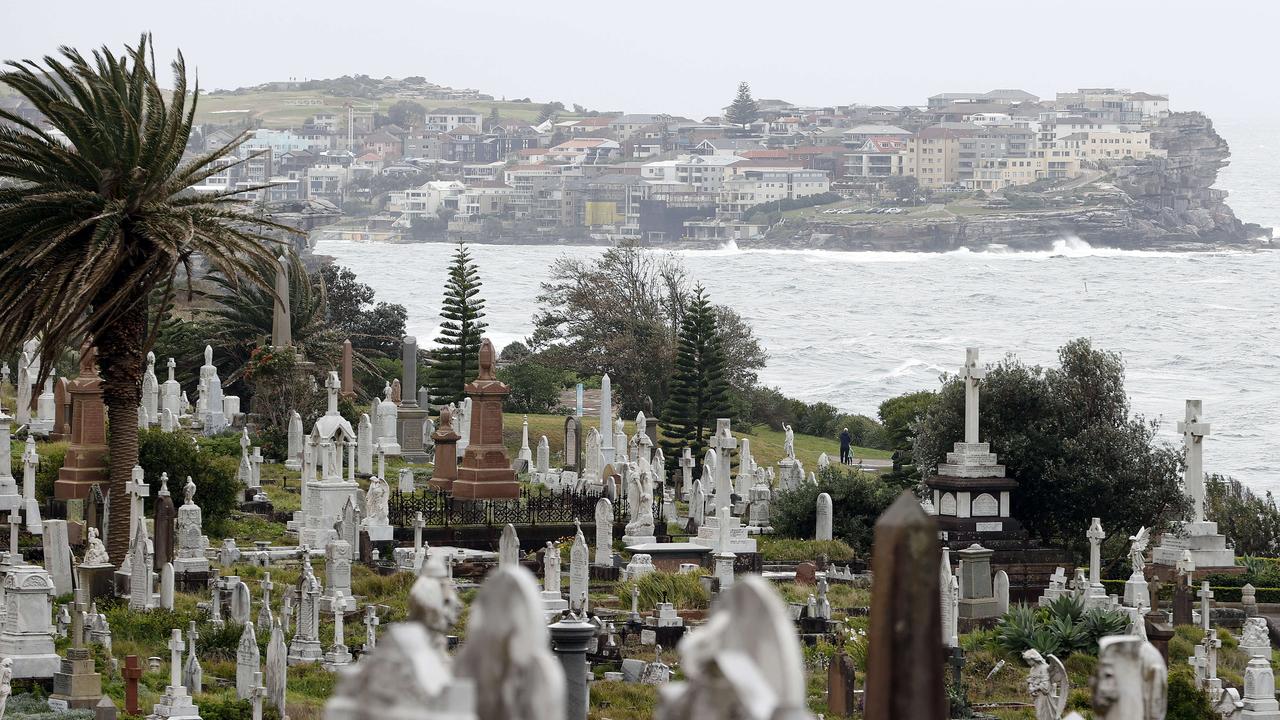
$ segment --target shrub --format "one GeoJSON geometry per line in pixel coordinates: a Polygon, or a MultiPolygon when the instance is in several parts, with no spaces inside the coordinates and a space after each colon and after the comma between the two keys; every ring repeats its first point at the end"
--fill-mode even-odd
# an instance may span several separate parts
{"type": "Polygon", "coordinates": [[[1124,632],[1129,623],[1127,614],[1119,611],[1109,611],[1096,608],[1085,611],[1082,599],[1072,595],[1064,595],[1057,598],[1046,607],[1035,607],[1022,604],[1013,607],[997,621],[994,643],[1002,650],[1018,656],[1027,649],[1035,649],[1043,655],[1053,653],[1065,658],[1075,653],[1096,653],[1099,638],[1124,632]]]}
{"type": "Polygon", "coordinates": [[[511,387],[511,392],[504,404],[504,410],[515,413],[529,413],[544,414],[551,413],[559,404],[560,391],[567,383],[568,375],[565,371],[553,368],[533,360],[526,360],[498,370],[497,375],[499,379],[511,387]]]}
{"type": "MultiPolygon", "coordinates": [[[[181,504],[182,489],[189,475],[197,486],[195,500],[203,511],[204,526],[207,531],[219,532],[229,513],[236,508],[241,489],[237,476],[238,460],[210,451],[208,444],[199,448],[192,441],[192,436],[184,432],[165,433],[155,429],[139,430],[139,464],[144,470],[154,498],[158,495],[161,473],[168,473],[170,480],[169,490],[174,495],[176,504],[181,504]]],[[[240,450],[238,442],[235,446],[235,458],[239,456],[240,450]]]]}
{"type": "Polygon", "coordinates": [[[846,562],[853,559],[856,555],[852,547],[841,540],[824,541],[781,538],[762,536],[758,541],[760,552],[763,560],[772,562],[798,560],[816,560],[819,555],[826,555],[830,562],[846,562]]]}
{"type": "Polygon", "coordinates": [[[684,573],[673,573],[657,571],[645,575],[636,580],[629,580],[618,585],[618,597],[622,599],[624,606],[629,607],[632,587],[639,587],[638,607],[641,611],[654,609],[659,602],[670,602],[678,609],[705,609],[709,603],[709,597],[700,580],[701,573],[688,572],[684,573]]]}
{"type": "Polygon", "coordinates": [[[780,492],[775,496],[771,511],[771,517],[777,536],[808,539],[813,536],[816,522],[816,501],[819,494],[825,492],[831,496],[833,505],[833,537],[844,541],[859,553],[867,554],[871,545],[874,523],[880,515],[898,496],[899,490],[881,482],[873,475],[845,470],[834,466],[818,472],[816,485],[805,483],[794,489],[780,492]]]}
{"type": "MultiPolygon", "coordinates": [[[[200,701],[199,706],[201,720],[251,720],[253,716],[251,700],[241,700],[231,696],[221,700],[205,694],[200,701]]],[[[269,703],[263,703],[262,716],[263,720],[279,720],[278,708],[269,703]]]]}
{"type": "MultiPolygon", "coordinates": [[[[54,485],[64,461],[66,451],[69,445],[67,441],[48,443],[38,443],[36,447],[40,458],[36,473],[36,482],[35,487],[38,498],[47,498],[52,497],[54,490],[54,485]]],[[[11,450],[11,465],[14,474],[20,481],[23,476],[22,456],[25,451],[25,444],[13,443],[11,450]]]]}
{"type": "MultiPolygon", "coordinates": [[[[1198,720],[1216,717],[1207,694],[1196,687],[1190,666],[1183,663],[1175,663],[1169,668],[1168,682],[1166,720],[1198,720]]],[[[1173,648],[1171,643],[1171,658],[1173,648]]]]}

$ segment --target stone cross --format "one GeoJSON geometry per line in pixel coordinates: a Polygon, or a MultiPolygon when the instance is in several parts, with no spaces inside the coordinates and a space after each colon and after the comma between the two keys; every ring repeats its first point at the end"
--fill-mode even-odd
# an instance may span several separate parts
{"type": "Polygon", "coordinates": [[[979,382],[986,377],[986,370],[979,365],[979,348],[966,348],[966,363],[960,370],[959,377],[963,379],[965,384],[965,443],[979,443],[979,382]]]}
{"type": "Polygon", "coordinates": [[[19,516],[19,510],[16,508],[10,510],[8,516],[10,540],[9,547],[10,563],[14,565],[21,565],[23,560],[18,543],[20,525],[19,516]]]}
{"type": "Polygon", "coordinates": [[[72,647],[78,649],[83,647],[85,605],[81,602],[76,601],[73,605],[73,612],[71,615],[71,627],[72,647]]]}
{"type": "Polygon", "coordinates": [[[125,659],[125,664],[121,674],[125,680],[125,712],[130,715],[139,715],[138,694],[138,683],[143,673],[138,655],[128,655],[125,659]]]}
{"type": "Polygon", "coordinates": [[[202,676],[203,672],[198,656],[197,641],[200,637],[195,620],[191,620],[187,631],[188,653],[188,658],[184,674],[184,684],[191,694],[202,692],[203,688],[202,676]]]}
{"type": "Polygon", "coordinates": [[[1205,493],[1203,463],[1203,439],[1210,435],[1210,424],[1202,421],[1202,400],[1186,399],[1185,420],[1178,422],[1176,430],[1183,435],[1186,454],[1186,464],[1184,483],[1188,494],[1192,497],[1194,505],[1194,522],[1205,522],[1204,506],[1205,502],[1205,493]]]}
{"type": "Polygon", "coordinates": [[[691,453],[691,448],[686,446],[683,450],[681,457],[678,460],[679,467],[681,468],[682,478],[681,494],[686,499],[690,497],[692,490],[692,483],[693,479],[692,474],[695,465],[695,461],[691,453]]]}
{"type": "Polygon", "coordinates": [[[1209,581],[1205,580],[1202,583],[1201,589],[1197,592],[1197,597],[1201,598],[1201,627],[1208,640],[1210,629],[1210,601],[1214,598],[1214,594],[1211,589],[1209,581]]]}
{"type": "Polygon", "coordinates": [[[131,479],[126,485],[126,491],[130,496],[130,523],[129,532],[132,537],[139,522],[144,520],[143,499],[150,496],[150,487],[145,481],[145,474],[141,466],[135,465],[132,470],[131,479]]]}
{"type": "Polygon", "coordinates": [[[1091,525],[1086,534],[1090,544],[1090,570],[1089,581],[1091,587],[1101,586],[1100,571],[1101,567],[1100,554],[1100,543],[1106,536],[1100,523],[1100,519],[1095,517],[1092,521],[1091,525]]]}
{"type": "Polygon", "coordinates": [[[368,652],[375,649],[377,640],[377,628],[380,623],[376,608],[373,604],[368,604],[365,611],[364,622],[366,633],[365,651],[368,652]]]}
{"type": "Polygon", "coordinates": [[[257,620],[258,626],[270,628],[271,624],[271,614],[270,610],[271,600],[271,592],[274,586],[271,580],[270,572],[264,572],[264,576],[260,584],[262,595],[259,614],[257,620]]]}
{"type": "Polygon", "coordinates": [[[254,673],[253,682],[253,687],[251,692],[252,704],[252,720],[262,720],[263,710],[263,702],[267,694],[267,690],[263,682],[263,673],[259,671],[254,673]]]}
{"type": "Polygon", "coordinates": [[[171,652],[170,663],[170,686],[175,688],[182,687],[181,676],[182,654],[186,646],[183,639],[183,631],[180,629],[172,629],[171,636],[168,646],[171,652]]]}
{"type": "Polygon", "coordinates": [[[335,599],[332,605],[332,610],[334,618],[334,641],[333,645],[336,647],[345,647],[345,631],[344,627],[345,615],[345,604],[343,592],[340,589],[335,592],[335,599]]]}

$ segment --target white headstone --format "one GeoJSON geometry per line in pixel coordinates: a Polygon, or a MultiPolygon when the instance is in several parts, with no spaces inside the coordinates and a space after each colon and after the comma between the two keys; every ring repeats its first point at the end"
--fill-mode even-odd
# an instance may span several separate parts
{"type": "Polygon", "coordinates": [[[368,476],[373,473],[373,430],[371,421],[367,414],[361,414],[357,430],[357,471],[368,476]]]}
{"type": "Polygon", "coordinates": [[[597,501],[595,509],[596,547],[595,551],[594,564],[603,567],[612,567],[613,563],[612,547],[613,539],[613,509],[611,501],[607,498],[603,497],[597,501]]]}
{"type": "Polygon", "coordinates": [[[260,658],[260,651],[257,642],[254,623],[248,621],[243,627],[236,653],[236,694],[239,699],[247,699],[251,697],[254,686],[254,675],[259,672],[260,658]]]}
{"type": "Polygon", "coordinates": [[[43,525],[43,533],[44,565],[52,580],[57,595],[64,595],[73,591],[73,569],[67,524],[66,520],[44,520],[43,525]]]}
{"type": "Polygon", "coordinates": [[[581,610],[585,601],[589,580],[589,549],[579,524],[570,552],[570,564],[569,597],[570,607],[575,610],[581,610]]]}
{"type": "Polygon", "coordinates": [[[833,513],[832,500],[829,494],[824,492],[819,494],[816,505],[816,526],[815,539],[820,541],[827,540],[832,540],[833,535],[832,531],[833,513]]]}
{"type": "Polygon", "coordinates": [[[499,565],[503,567],[508,566],[514,566],[519,564],[520,556],[520,551],[519,540],[515,529],[512,524],[505,524],[499,540],[499,565]]]}

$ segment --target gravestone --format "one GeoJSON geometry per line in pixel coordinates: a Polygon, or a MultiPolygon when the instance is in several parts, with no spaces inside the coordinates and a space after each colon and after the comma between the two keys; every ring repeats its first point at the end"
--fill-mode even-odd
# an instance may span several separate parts
{"type": "Polygon", "coordinates": [[[579,442],[580,426],[578,417],[572,416],[565,419],[564,430],[564,461],[562,469],[577,472],[581,470],[581,450],[579,442]]]}
{"type": "Polygon", "coordinates": [[[545,435],[540,437],[536,452],[534,468],[535,477],[540,482],[548,485],[550,474],[550,454],[549,441],[545,435]]]}
{"type": "Polygon", "coordinates": [[[95,662],[91,650],[84,646],[84,604],[77,601],[72,619],[71,635],[72,647],[67,650],[66,657],[60,661],[60,669],[53,677],[53,693],[49,698],[69,709],[86,709],[95,707],[102,696],[100,673],[95,672],[95,662]]]}
{"type": "MultiPolygon", "coordinates": [[[[88,348],[82,350],[79,375],[68,387],[72,408],[70,420],[71,435],[64,462],[54,486],[55,498],[61,500],[84,499],[93,484],[107,482],[106,408],[102,398],[102,382],[96,368],[96,349],[88,348]]],[[[0,476],[0,509],[4,509],[6,489],[0,476]]],[[[0,420],[0,435],[4,434],[4,423],[0,420]]]]}
{"type": "Polygon", "coordinates": [[[172,629],[169,643],[170,655],[170,682],[164,693],[154,707],[153,716],[170,720],[199,720],[199,711],[182,682],[182,653],[185,648],[181,629],[172,629]]]}
{"type": "Polygon", "coordinates": [[[192,620],[189,624],[187,632],[187,659],[183,669],[183,685],[193,694],[203,692],[203,669],[199,659],[199,652],[196,644],[199,637],[196,621],[192,620]]]}
{"type": "Polygon", "coordinates": [[[824,492],[819,494],[816,505],[816,524],[815,539],[819,541],[828,541],[832,540],[832,529],[833,513],[832,500],[829,494],[824,492]]]}
{"type": "Polygon", "coordinates": [[[578,524],[570,553],[569,603],[571,610],[580,611],[584,608],[589,582],[589,550],[580,525],[578,524]]]}
{"type": "Polygon", "coordinates": [[[357,430],[357,471],[365,475],[373,474],[373,429],[368,414],[361,414],[357,430]]]}
{"type": "Polygon", "coordinates": [[[288,661],[290,665],[316,662],[322,659],[323,651],[319,639],[319,597],[321,593],[321,587],[312,570],[308,553],[303,555],[303,570],[296,587],[298,599],[297,616],[297,627],[289,649],[288,661]]]}
{"type": "Polygon", "coordinates": [[[514,566],[519,564],[520,556],[520,548],[518,536],[513,525],[507,523],[503,529],[499,541],[499,545],[498,558],[500,567],[514,566]]]}
{"type": "Polygon", "coordinates": [[[460,434],[453,427],[454,417],[453,410],[447,406],[440,409],[439,423],[431,437],[435,446],[433,475],[429,483],[431,487],[447,492],[451,490],[453,484],[457,477],[456,445],[460,439],[460,434]]]}
{"type": "Polygon", "coordinates": [[[352,659],[345,641],[345,611],[341,609],[345,604],[343,595],[339,594],[333,605],[333,624],[334,630],[333,641],[329,651],[325,653],[322,665],[325,669],[334,672],[341,668],[351,664],[352,659]]]}
{"type": "Polygon", "coordinates": [[[296,410],[291,412],[287,435],[287,457],[284,464],[287,469],[298,471],[302,469],[302,448],[304,440],[304,430],[301,416],[296,410]]]}
{"type": "MultiPolygon", "coordinates": [[[[599,467],[613,463],[615,458],[614,438],[612,432],[612,424],[613,420],[611,379],[607,373],[601,377],[598,431],[599,437],[599,449],[601,460],[599,467]]],[[[587,460],[588,463],[592,462],[589,452],[587,460]]]]}
{"type": "Polygon", "coordinates": [[[846,652],[840,652],[830,660],[828,665],[827,682],[827,709],[829,714],[838,717],[851,716],[859,707],[856,689],[856,676],[855,667],[852,659],[846,652]]]}
{"type": "Polygon", "coordinates": [[[166,472],[161,474],[161,485],[157,495],[154,511],[154,569],[159,570],[165,565],[171,563],[175,558],[175,528],[177,513],[168,486],[168,477],[166,472]]]}
{"type": "Polygon", "coordinates": [[[42,534],[43,530],[39,500],[36,495],[35,489],[37,472],[40,461],[40,457],[36,447],[35,439],[29,435],[22,455],[23,469],[23,488],[22,492],[23,500],[22,504],[25,523],[29,532],[38,535],[42,534]]]}
{"type": "Polygon", "coordinates": [[[419,358],[417,339],[413,336],[405,336],[402,340],[402,396],[398,405],[396,419],[398,426],[396,433],[400,443],[400,453],[406,461],[414,463],[426,462],[429,458],[423,439],[423,426],[429,415],[429,408],[420,404],[415,391],[418,386],[417,374],[419,358]]]}
{"type": "Polygon", "coordinates": [[[357,603],[351,589],[352,572],[352,546],[345,539],[337,538],[329,541],[325,548],[325,588],[320,600],[320,608],[322,612],[334,612],[335,604],[341,601],[340,609],[344,611],[355,611],[357,603]]]}
{"type": "Polygon", "coordinates": [[[155,605],[153,595],[152,559],[149,550],[150,545],[145,522],[138,522],[134,530],[133,541],[130,547],[128,563],[129,567],[129,609],[137,611],[151,610],[155,605]]]}
{"type": "Polygon", "coordinates": [[[73,590],[72,560],[66,520],[44,520],[42,540],[44,552],[44,565],[54,585],[56,595],[62,596],[69,593],[73,590]]]}
{"type": "Polygon", "coordinates": [[[463,438],[468,441],[458,471],[458,478],[453,484],[452,493],[455,498],[478,499],[508,499],[518,497],[520,489],[502,438],[502,403],[510,393],[510,388],[496,377],[496,354],[492,342],[486,338],[480,343],[478,376],[463,389],[474,407],[466,413],[469,421],[469,434],[463,438]]]}
{"type": "Polygon", "coordinates": [[[181,387],[174,375],[176,364],[175,360],[171,357],[167,359],[168,379],[161,385],[160,394],[160,409],[162,414],[167,410],[175,419],[181,415],[181,387]]]}
{"type": "Polygon", "coordinates": [[[595,548],[594,565],[601,567],[613,567],[613,511],[612,504],[608,498],[601,497],[596,503],[595,512],[596,544],[595,548]]]}
{"type": "Polygon", "coordinates": [[[990,562],[994,552],[975,543],[968,548],[958,551],[959,561],[959,585],[961,592],[959,604],[959,618],[972,620],[998,616],[999,602],[995,594],[990,562]]]}
{"type": "Polygon", "coordinates": [[[265,675],[268,698],[271,705],[277,709],[280,717],[285,719],[287,688],[287,650],[284,639],[284,632],[278,620],[273,622],[267,649],[265,668],[265,675]]]}
{"type": "Polygon", "coordinates": [[[209,562],[205,554],[210,542],[202,530],[202,510],[195,502],[196,486],[189,475],[183,489],[184,502],[177,512],[177,549],[174,564],[175,572],[180,574],[191,573],[209,573],[209,562]]]}
{"type": "Polygon", "coordinates": [[[236,694],[239,699],[249,699],[255,686],[254,677],[259,670],[260,654],[253,622],[246,622],[243,627],[236,653],[236,694]]]}

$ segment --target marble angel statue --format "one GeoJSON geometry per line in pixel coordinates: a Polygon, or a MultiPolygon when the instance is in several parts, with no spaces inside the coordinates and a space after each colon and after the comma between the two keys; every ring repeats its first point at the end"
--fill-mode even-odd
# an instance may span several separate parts
{"type": "Polygon", "coordinates": [[[1023,652],[1022,656],[1031,668],[1027,678],[1027,689],[1032,698],[1037,720],[1059,720],[1065,710],[1070,690],[1070,685],[1067,673],[1061,661],[1054,654],[1049,654],[1046,660],[1036,649],[1030,649],[1023,652]]]}

